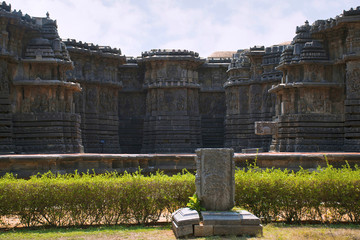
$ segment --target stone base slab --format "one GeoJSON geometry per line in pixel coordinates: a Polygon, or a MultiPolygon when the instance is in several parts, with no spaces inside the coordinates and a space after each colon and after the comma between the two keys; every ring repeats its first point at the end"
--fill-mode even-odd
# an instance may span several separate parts
{"type": "Polygon", "coordinates": [[[177,238],[184,237],[189,235],[193,235],[193,225],[190,225],[178,226],[173,220],[172,224],[172,228],[174,233],[177,238]]]}
{"type": "Polygon", "coordinates": [[[202,220],[197,212],[183,207],[172,214],[172,227],[176,238],[190,236],[200,237],[228,235],[262,236],[263,232],[263,227],[259,218],[247,211],[201,211],[202,220]]]}
{"type": "Polygon", "coordinates": [[[173,213],[172,216],[172,228],[176,237],[184,237],[189,235],[193,235],[194,231],[194,225],[199,225],[200,221],[200,217],[197,211],[189,209],[190,208],[181,208],[173,213]]]}
{"type": "Polygon", "coordinates": [[[203,237],[210,236],[214,235],[214,230],[213,232],[214,226],[210,225],[204,225],[200,224],[202,225],[195,225],[194,228],[194,236],[197,237],[203,237]]]}

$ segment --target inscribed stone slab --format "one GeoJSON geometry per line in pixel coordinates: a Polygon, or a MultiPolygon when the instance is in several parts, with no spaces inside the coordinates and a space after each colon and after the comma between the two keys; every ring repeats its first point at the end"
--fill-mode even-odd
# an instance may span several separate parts
{"type": "Polygon", "coordinates": [[[205,148],[196,150],[196,163],[197,167],[196,182],[196,192],[198,197],[207,211],[223,211],[230,210],[234,205],[235,186],[234,173],[234,168],[235,168],[233,159],[234,151],[233,149],[225,148],[205,148]]]}

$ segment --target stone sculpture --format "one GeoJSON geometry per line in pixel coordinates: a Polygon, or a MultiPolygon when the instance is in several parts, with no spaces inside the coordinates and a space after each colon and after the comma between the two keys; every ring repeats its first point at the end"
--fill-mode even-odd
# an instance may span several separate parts
{"type": "Polygon", "coordinates": [[[186,208],[182,208],[172,214],[173,231],[177,237],[182,237],[190,235],[200,236],[223,235],[253,235],[262,234],[262,226],[259,218],[246,211],[233,211],[235,194],[234,163],[233,159],[234,149],[215,148],[211,149],[196,149],[196,163],[197,167],[196,180],[196,193],[202,205],[206,210],[199,212],[186,208]]]}

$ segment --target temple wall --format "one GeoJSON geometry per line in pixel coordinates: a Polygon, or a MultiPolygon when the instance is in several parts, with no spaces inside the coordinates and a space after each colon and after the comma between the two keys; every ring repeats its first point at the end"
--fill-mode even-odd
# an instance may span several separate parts
{"type": "Polygon", "coordinates": [[[296,34],[291,42],[268,47],[256,46],[236,52],[232,57],[202,58],[196,53],[188,50],[156,49],[144,52],[137,58],[123,56],[119,49],[70,40],[62,40],[58,34],[56,21],[49,18],[34,18],[17,11],[11,11],[11,7],[4,2],[0,7],[0,153],[154,153],[191,153],[197,148],[229,147],[238,152],[259,149],[264,151],[297,152],[338,151],[360,152],[360,8],[352,9],[333,19],[315,21],[311,26],[308,22],[296,28],[296,34]]]}
{"type": "Polygon", "coordinates": [[[80,133],[80,116],[75,112],[73,94],[81,90],[79,85],[66,79],[65,72],[73,68],[73,64],[69,57],[65,45],[58,36],[56,21],[49,18],[34,18],[15,11],[11,12],[11,7],[3,3],[0,7],[0,78],[1,120],[0,147],[2,153],[55,153],[59,152],[66,153],[83,152],[82,141],[80,133]]]}
{"type": "Polygon", "coordinates": [[[98,153],[120,153],[121,149],[119,141],[119,113],[118,102],[119,98],[118,94],[123,85],[119,73],[119,67],[126,61],[120,50],[114,49],[107,47],[101,47],[68,39],[65,42],[75,67],[72,71],[67,71],[67,78],[80,84],[82,88],[82,91],[74,95],[76,112],[81,115],[81,128],[82,140],[85,152],[98,153]]]}

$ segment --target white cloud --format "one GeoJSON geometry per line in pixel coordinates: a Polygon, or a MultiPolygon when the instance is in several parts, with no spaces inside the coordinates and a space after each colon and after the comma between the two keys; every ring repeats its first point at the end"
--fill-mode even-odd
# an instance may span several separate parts
{"type": "Polygon", "coordinates": [[[263,45],[267,46],[291,40],[294,36],[296,26],[304,23],[308,19],[311,23],[318,19],[330,18],[342,13],[342,10],[357,6],[357,1],[351,0],[316,0],[312,1],[284,0],[271,1],[265,0],[254,1],[250,0],[152,0],[78,0],[74,1],[66,0],[12,0],[12,8],[21,9],[23,13],[27,13],[32,16],[44,16],[48,10],[52,19],[57,19],[61,38],[72,38],[101,45],[109,45],[113,47],[121,48],[124,54],[138,56],[141,52],[155,48],[184,48],[199,52],[203,58],[215,51],[226,50],[236,50],[240,48],[247,48],[254,45],[263,45]]]}

